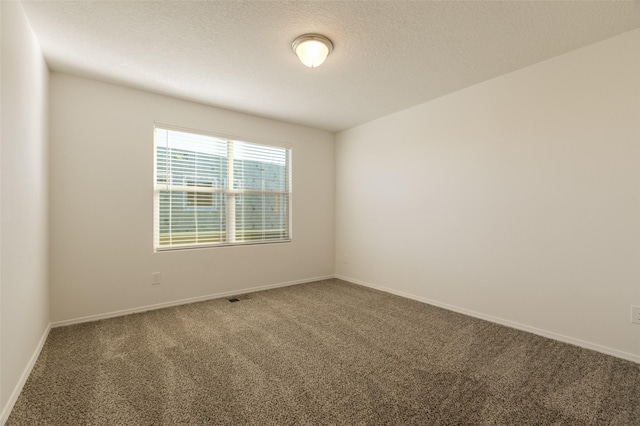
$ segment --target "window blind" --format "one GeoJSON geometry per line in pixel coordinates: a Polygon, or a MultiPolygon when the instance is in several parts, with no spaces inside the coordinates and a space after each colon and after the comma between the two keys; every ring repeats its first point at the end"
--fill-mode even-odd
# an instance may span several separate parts
{"type": "Polygon", "coordinates": [[[156,250],[221,245],[290,241],[290,212],[291,202],[290,167],[290,149],[222,138],[208,135],[156,127],[154,137],[155,159],[154,224],[154,245],[156,250]]]}

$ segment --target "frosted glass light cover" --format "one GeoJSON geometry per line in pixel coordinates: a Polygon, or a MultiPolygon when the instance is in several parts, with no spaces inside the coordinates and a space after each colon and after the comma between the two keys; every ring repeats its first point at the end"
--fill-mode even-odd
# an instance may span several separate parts
{"type": "Polygon", "coordinates": [[[311,40],[302,43],[297,47],[296,52],[302,63],[308,67],[316,67],[322,64],[325,60],[329,52],[327,46],[319,41],[311,40]]]}
{"type": "Polygon", "coordinates": [[[317,67],[323,63],[333,47],[332,42],[322,35],[311,34],[298,37],[293,43],[293,50],[299,58],[302,63],[308,67],[317,67]]]}

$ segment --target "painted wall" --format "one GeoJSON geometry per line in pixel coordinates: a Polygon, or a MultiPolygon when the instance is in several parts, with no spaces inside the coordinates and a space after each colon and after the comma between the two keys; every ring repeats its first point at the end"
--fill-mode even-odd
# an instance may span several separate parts
{"type": "Polygon", "coordinates": [[[19,2],[1,2],[1,122],[0,187],[1,199],[0,294],[0,397],[1,423],[8,414],[22,385],[23,375],[49,325],[48,254],[48,148],[48,86],[49,72],[22,8],[19,2]]]}
{"type": "Polygon", "coordinates": [[[640,326],[630,323],[630,304],[640,304],[640,30],[636,30],[339,133],[336,139],[336,271],[339,276],[491,319],[640,361],[640,326]]]}
{"type": "Polygon", "coordinates": [[[330,133],[210,107],[131,89],[52,72],[50,86],[51,127],[50,131],[51,151],[50,169],[51,187],[51,299],[52,321],[56,322],[197,297],[232,292],[240,293],[249,288],[308,280],[333,275],[334,266],[334,136],[330,133]],[[154,120],[176,126],[278,141],[292,144],[293,172],[293,243],[201,249],[153,253],[153,130],[154,120]],[[161,272],[162,284],[152,287],[151,272],[161,272]]]}

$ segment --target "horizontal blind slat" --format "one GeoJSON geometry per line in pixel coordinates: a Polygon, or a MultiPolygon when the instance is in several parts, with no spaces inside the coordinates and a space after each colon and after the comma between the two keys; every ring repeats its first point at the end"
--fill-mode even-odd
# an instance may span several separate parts
{"type": "Polygon", "coordinates": [[[213,136],[161,128],[157,127],[154,136],[156,162],[155,169],[154,234],[157,248],[180,246],[190,247],[202,244],[234,243],[269,241],[286,241],[290,236],[290,149],[219,138],[213,136]],[[233,241],[227,241],[227,220],[232,220],[235,236],[233,241]],[[227,211],[227,202],[232,202],[234,209],[227,211]]]}

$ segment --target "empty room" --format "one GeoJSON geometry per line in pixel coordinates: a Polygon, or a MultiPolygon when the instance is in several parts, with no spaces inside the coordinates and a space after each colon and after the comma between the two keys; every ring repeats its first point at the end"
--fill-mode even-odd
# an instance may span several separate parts
{"type": "Polygon", "coordinates": [[[0,425],[640,425],[640,1],[38,1],[1,1],[0,278],[0,425]]]}

